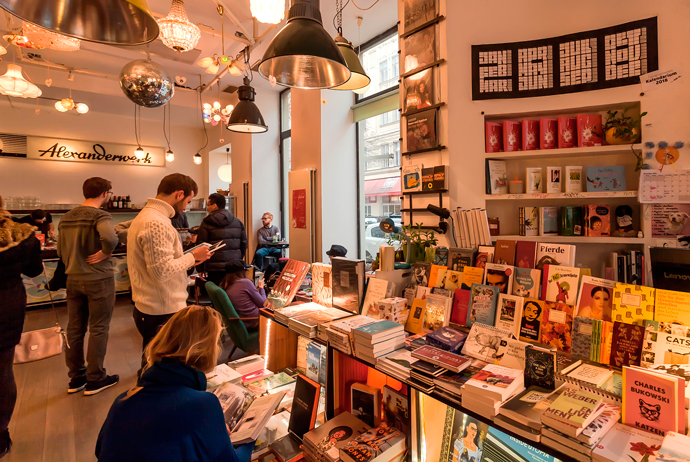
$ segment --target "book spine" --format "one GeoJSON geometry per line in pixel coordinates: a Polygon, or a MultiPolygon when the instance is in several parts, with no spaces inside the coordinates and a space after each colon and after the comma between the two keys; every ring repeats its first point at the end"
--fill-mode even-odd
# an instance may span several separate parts
{"type": "Polygon", "coordinates": [[[490,232],[490,228],[488,218],[487,212],[485,209],[481,209],[480,212],[482,228],[482,232],[484,239],[484,245],[490,246],[492,243],[490,232]]]}
{"type": "Polygon", "coordinates": [[[519,215],[518,228],[518,232],[520,236],[524,236],[526,235],[525,226],[525,207],[519,207],[519,215]]]}

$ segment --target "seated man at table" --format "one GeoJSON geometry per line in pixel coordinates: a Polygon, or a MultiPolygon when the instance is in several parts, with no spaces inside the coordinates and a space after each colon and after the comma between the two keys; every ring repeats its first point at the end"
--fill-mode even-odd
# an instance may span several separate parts
{"type": "Polygon", "coordinates": [[[281,250],[278,248],[274,248],[267,245],[273,242],[273,237],[276,236],[280,237],[280,231],[278,227],[272,224],[273,216],[270,212],[265,212],[262,217],[262,222],[263,226],[257,231],[258,239],[258,244],[255,256],[255,262],[260,269],[264,270],[264,257],[271,256],[275,256],[277,260],[281,255],[281,250]]]}

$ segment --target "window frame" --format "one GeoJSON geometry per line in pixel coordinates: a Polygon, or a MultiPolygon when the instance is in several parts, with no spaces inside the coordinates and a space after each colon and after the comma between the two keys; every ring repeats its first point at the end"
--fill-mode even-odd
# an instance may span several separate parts
{"type": "Polygon", "coordinates": [[[285,197],[285,187],[289,182],[289,178],[286,178],[284,155],[284,143],[287,138],[291,138],[291,128],[283,131],[283,96],[286,92],[290,92],[291,88],[287,88],[279,93],[279,131],[280,135],[279,148],[279,156],[280,160],[279,164],[280,174],[280,199],[281,221],[281,232],[283,236],[287,237],[285,225],[289,217],[285,217],[290,213],[284,209],[284,204],[289,204],[288,198],[285,197]]]}
{"type": "MultiPolygon", "coordinates": [[[[398,35],[398,26],[396,25],[387,30],[366,42],[359,47],[359,53],[358,57],[361,59],[362,54],[367,50],[390,38],[394,35],[398,35]]],[[[355,104],[359,104],[397,90],[399,89],[399,85],[397,85],[380,91],[366,97],[360,97],[360,95],[355,93],[355,104]]],[[[399,81],[399,68],[398,71],[398,76],[396,77],[399,81]]]]}

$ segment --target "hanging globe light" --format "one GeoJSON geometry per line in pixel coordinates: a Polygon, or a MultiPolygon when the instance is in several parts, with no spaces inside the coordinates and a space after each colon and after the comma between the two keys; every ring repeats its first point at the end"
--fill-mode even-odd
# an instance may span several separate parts
{"type": "Polygon", "coordinates": [[[164,18],[157,20],[160,30],[160,35],[161,39],[166,46],[174,50],[181,52],[186,52],[194,49],[200,38],[200,31],[198,27],[189,21],[184,6],[183,0],[173,0],[169,14],[164,18]]]}
{"type": "Polygon", "coordinates": [[[197,165],[201,165],[202,161],[203,160],[201,155],[198,153],[196,153],[193,158],[193,162],[197,165]]]}
{"type": "Polygon", "coordinates": [[[61,101],[57,101],[54,106],[60,112],[67,112],[68,110],[63,106],[61,101]]]}
{"type": "Polygon", "coordinates": [[[231,184],[232,180],[232,167],[229,159],[230,149],[229,146],[226,150],[226,164],[221,165],[218,170],[218,175],[221,180],[230,184],[231,184]]]}
{"type": "Polygon", "coordinates": [[[61,100],[62,107],[63,106],[66,110],[70,110],[74,109],[75,105],[74,101],[70,98],[65,98],[61,100]]]}
{"type": "Polygon", "coordinates": [[[172,150],[168,149],[165,154],[165,158],[167,162],[173,162],[174,160],[174,154],[172,150]]]}
{"type": "Polygon", "coordinates": [[[0,76],[0,95],[5,95],[26,98],[36,98],[42,94],[42,92],[37,86],[23,78],[21,66],[14,64],[8,64],[8,70],[4,75],[0,76]]]}
{"type": "Polygon", "coordinates": [[[145,157],[145,153],[142,147],[140,146],[138,146],[138,147],[134,152],[135,157],[140,160],[144,159],[145,157]]]}
{"type": "Polygon", "coordinates": [[[252,16],[262,23],[269,24],[277,24],[281,22],[285,15],[285,0],[250,0],[250,8],[252,16]]]}
{"type": "Polygon", "coordinates": [[[76,106],[76,111],[80,114],[86,114],[89,110],[89,106],[84,103],[77,103],[76,106]]]}

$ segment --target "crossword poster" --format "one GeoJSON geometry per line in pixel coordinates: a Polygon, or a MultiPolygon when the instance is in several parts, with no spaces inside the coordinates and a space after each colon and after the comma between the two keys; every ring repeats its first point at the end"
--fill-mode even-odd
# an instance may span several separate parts
{"type": "Polygon", "coordinates": [[[640,75],[658,70],[657,18],[655,17],[603,29],[532,41],[472,46],[472,100],[532,97],[586,91],[638,84],[640,75]]]}

